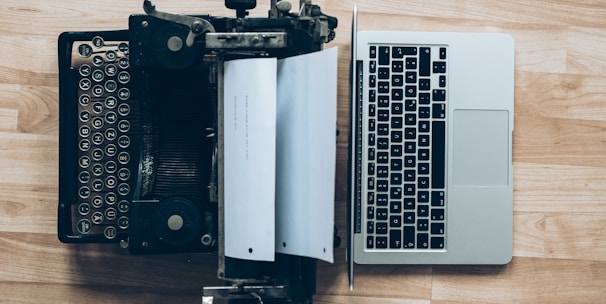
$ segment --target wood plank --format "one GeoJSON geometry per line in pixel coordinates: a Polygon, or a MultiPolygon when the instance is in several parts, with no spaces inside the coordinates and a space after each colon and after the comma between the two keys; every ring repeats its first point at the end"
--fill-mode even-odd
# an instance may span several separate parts
{"type": "Polygon", "coordinates": [[[576,25],[586,27],[603,27],[603,17],[606,13],[606,8],[584,0],[570,1],[554,1],[544,0],[531,2],[520,0],[516,0],[504,2],[492,1],[479,2],[475,1],[443,1],[438,4],[421,0],[407,1],[405,4],[397,1],[363,2],[351,0],[345,1],[334,1],[327,3],[326,9],[345,10],[351,11],[354,5],[358,6],[358,11],[391,14],[400,14],[404,16],[417,16],[425,18],[451,18],[455,16],[466,19],[488,22],[497,21],[505,22],[513,20],[519,23],[566,25],[576,25]]]}
{"type": "Polygon", "coordinates": [[[514,258],[512,262],[505,266],[470,266],[466,267],[456,266],[436,266],[434,269],[432,297],[432,303],[480,303],[571,303],[575,302],[594,303],[602,302],[606,295],[606,277],[604,273],[606,269],[606,262],[529,258],[514,258]]]}
{"type": "Polygon", "coordinates": [[[201,303],[201,291],[196,291],[189,289],[182,289],[170,287],[161,288],[111,285],[73,284],[43,283],[0,282],[0,293],[2,293],[2,301],[6,303],[83,303],[92,302],[102,304],[106,303],[111,304],[128,302],[129,303],[201,303]]]}
{"type": "Polygon", "coordinates": [[[46,283],[106,286],[129,286],[155,288],[166,288],[170,286],[183,289],[198,290],[204,285],[220,284],[216,276],[217,257],[213,254],[205,255],[191,255],[189,262],[186,255],[165,255],[133,256],[116,244],[61,244],[55,236],[47,234],[0,232],[0,248],[3,248],[3,258],[0,262],[0,282],[46,283]]]}
{"type": "Polygon", "coordinates": [[[538,257],[540,258],[545,257],[545,233],[545,215],[540,213],[526,213],[516,212],[514,215],[514,226],[513,249],[513,255],[517,257],[538,257]]]}
{"type": "Polygon", "coordinates": [[[515,211],[534,212],[558,212],[563,214],[570,213],[593,213],[606,214],[606,207],[603,200],[606,195],[606,170],[601,167],[592,167],[581,165],[574,166],[564,165],[557,165],[515,162],[514,167],[514,207],[515,211]]]}
{"type": "Polygon", "coordinates": [[[319,304],[372,304],[376,303],[387,304],[428,304],[433,303],[428,300],[424,300],[405,298],[394,298],[384,297],[380,295],[373,297],[347,296],[340,296],[322,295],[314,297],[314,303],[319,304]]]}
{"type": "Polygon", "coordinates": [[[0,133],[2,140],[2,145],[0,149],[0,183],[11,185],[17,184],[28,185],[32,187],[45,186],[56,186],[58,178],[58,160],[57,139],[56,135],[42,135],[19,133],[14,133],[0,133]]]}
{"type": "Polygon", "coordinates": [[[545,226],[546,234],[545,243],[546,257],[552,258],[598,261],[606,262],[606,234],[603,226],[606,221],[606,213],[600,213],[577,214],[563,213],[546,217],[545,226]]]}

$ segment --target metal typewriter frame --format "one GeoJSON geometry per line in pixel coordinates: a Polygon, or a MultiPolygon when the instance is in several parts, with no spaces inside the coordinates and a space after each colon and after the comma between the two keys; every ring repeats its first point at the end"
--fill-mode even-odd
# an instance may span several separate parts
{"type": "MultiPolygon", "coordinates": [[[[214,287],[203,287],[202,303],[206,304],[213,303],[214,299],[228,299],[232,303],[294,303],[307,304],[312,303],[316,280],[316,260],[309,258],[277,254],[275,262],[258,262],[233,259],[225,256],[224,246],[223,155],[223,62],[229,59],[259,57],[275,57],[282,58],[321,50],[324,43],[328,43],[334,38],[337,19],[322,13],[319,6],[311,4],[311,0],[300,0],[297,12],[290,13],[291,5],[287,1],[271,0],[271,7],[267,18],[246,18],[247,11],[256,5],[256,0],[235,0],[227,7],[236,9],[236,18],[229,18],[205,16],[179,15],[157,11],[151,1],[145,0],[143,6],[146,15],[138,25],[142,30],[148,26],[146,18],[153,18],[188,28],[189,32],[185,40],[172,35],[166,42],[169,50],[176,53],[186,48],[197,47],[203,51],[201,58],[210,68],[208,85],[216,87],[217,111],[216,130],[209,130],[216,139],[217,145],[213,159],[213,163],[216,168],[211,175],[210,190],[210,200],[218,203],[218,277],[226,281],[226,286],[214,287]]],[[[105,241],[68,235],[70,220],[59,210],[59,238],[67,242],[105,241]]],[[[129,31],[120,31],[110,35],[125,36],[129,31]]],[[[143,59],[143,65],[148,64],[149,56],[143,59]]],[[[59,43],[68,44],[64,36],[59,43]]],[[[120,245],[126,245],[126,241],[122,240],[120,245]]],[[[338,235],[335,240],[335,244],[339,243],[338,235]]],[[[66,59],[60,55],[60,61],[66,59]]],[[[60,203],[60,208],[67,208],[60,203]]]]}

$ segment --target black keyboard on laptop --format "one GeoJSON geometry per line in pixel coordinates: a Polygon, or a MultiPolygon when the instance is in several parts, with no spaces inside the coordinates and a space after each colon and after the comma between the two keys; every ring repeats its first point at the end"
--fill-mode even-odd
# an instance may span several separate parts
{"type": "Polygon", "coordinates": [[[400,45],[390,46],[381,44],[369,46],[368,70],[361,73],[357,77],[367,77],[368,86],[366,115],[362,116],[365,122],[362,143],[366,178],[363,186],[366,190],[366,203],[359,212],[365,212],[366,223],[357,228],[366,232],[366,249],[445,249],[445,180],[447,92],[447,46],[420,46],[400,45]]]}

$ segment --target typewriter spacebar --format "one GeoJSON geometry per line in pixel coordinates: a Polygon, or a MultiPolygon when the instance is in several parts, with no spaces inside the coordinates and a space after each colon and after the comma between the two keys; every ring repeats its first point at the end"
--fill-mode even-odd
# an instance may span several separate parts
{"type": "Polygon", "coordinates": [[[432,188],[437,188],[437,189],[445,187],[445,121],[432,121],[432,130],[431,149],[432,153],[431,160],[431,173],[432,179],[431,183],[432,188]]]}

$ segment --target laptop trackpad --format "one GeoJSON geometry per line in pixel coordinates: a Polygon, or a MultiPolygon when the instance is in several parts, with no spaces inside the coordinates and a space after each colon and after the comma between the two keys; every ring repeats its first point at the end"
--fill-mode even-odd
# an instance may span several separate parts
{"type": "Polygon", "coordinates": [[[453,184],[461,186],[504,186],[509,184],[508,170],[509,166],[509,112],[505,110],[454,110],[453,125],[453,184]]]}

